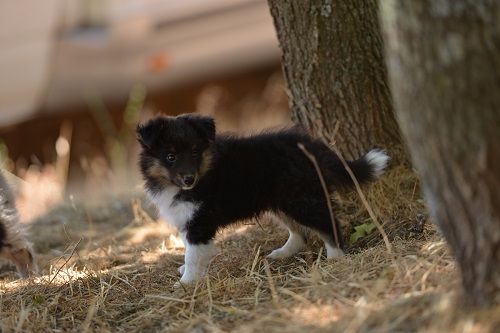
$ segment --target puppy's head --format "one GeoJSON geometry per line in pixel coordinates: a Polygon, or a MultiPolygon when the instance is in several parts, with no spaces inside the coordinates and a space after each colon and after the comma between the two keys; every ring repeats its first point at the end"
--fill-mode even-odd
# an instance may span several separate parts
{"type": "Polygon", "coordinates": [[[33,251],[31,245],[26,238],[24,229],[17,220],[17,213],[13,210],[5,207],[4,204],[0,203],[0,267],[3,261],[7,261],[15,265],[21,277],[25,278],[37,274],[38,270],[36,263],[33,256],[33,251]]]}
{"type": "Polygon", "coordinates": [[[3,244],[0,248],[0,259],[14,264],[16,267],[19,274],[22,278],[25,278],[39,274],[38,273],[38,268],[34,259],[33,255],[33,251],[30,245],[26,244],[26,246],[20,248],[16,248],[10,244],[3,244]]]}
{"type": "Polygon", "coordinates": [[[183,115],[175,117],[157,117],[144,124],[138,125],[137,130],[138,139],[142,148],[140,159],[140,167],[149,189],[154,192],[160,191],[167,186],[172,185],[177,186],[184,190],[189,190],[196,186],[198,181],[209,168],[211,157],[210,147],[215,138],[215,123],[213,118],[189,115],[183,115]]]}

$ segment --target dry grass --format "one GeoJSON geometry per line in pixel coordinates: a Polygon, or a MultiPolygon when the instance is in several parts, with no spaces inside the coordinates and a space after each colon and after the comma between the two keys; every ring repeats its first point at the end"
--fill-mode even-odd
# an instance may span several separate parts
{"type": "MultiPolygon", "coordinates": [[[[177,332],[256,332],[407,332],[422,331],[491,332],[500,330],[500,308],[476,312],[467,312],[461,309],[456,290],[459,284],[453,261],[444,243],[430,223],[423,225],[425,214],[415,177],[406,170],[397,169],[366,191],[367,198],[388,234],[394,253],[389,255],[379,235],[375,233],[354,244],[352,254],[331,261],[318,254],[322,250],[320,241],[312,240],[307,250],[288,260],[268,261],[264,256],[285,241],[287,234],[265,218],[258,224],[240,225],[219,235],[220,254],[212,261],[208,278],[197,285],[183,289],[173,289],[173,285],[179,278],[176,268],[181,264],[183,251],[176,237],[163,225],[150,219],[138,200],[130,200],[130,196],[110,201],[98,208],[73,203],[56,209],[40,219],[32,229],[44,276],[27,281],[14,280],[8,273],[0,281],[0,327],[2,332],[18,331],[33,332],[91,331],[126,332],[162,331],[177,332]]],[[[369,216],[354,195],[337,197],[336,214],[348,230],[350,224],[369,222],[369,216]]]]}

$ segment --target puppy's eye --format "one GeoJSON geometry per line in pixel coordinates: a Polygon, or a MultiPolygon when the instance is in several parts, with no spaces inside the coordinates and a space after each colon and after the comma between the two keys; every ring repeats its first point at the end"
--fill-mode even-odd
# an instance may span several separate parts
{"type": "Polygon", "coordinates": [[[199,153],[198,149],[194,148],[192,151],[192,155],[195,156],[197,156],[199,153]]]}
{"type": "Polygon", "coordinates": [[[172,162],[173,162],[177,159],[176,158],[175,154],[169,153],[166,157],[167,161],[172,162]]]}

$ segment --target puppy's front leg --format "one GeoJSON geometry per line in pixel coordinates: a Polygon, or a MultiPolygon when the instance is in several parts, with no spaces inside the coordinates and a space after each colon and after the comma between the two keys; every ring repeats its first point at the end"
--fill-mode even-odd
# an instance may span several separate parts
{"type": "Polygon", "coordinates": [[[185,262],[180,283],[187,284],[195,282],[204,276],[206,272],[211,259],[216,254],[216,248],[211,238],[205,242],[196,242],[190,241],[188,235],[183,235],[185,242],[185,262]]]}

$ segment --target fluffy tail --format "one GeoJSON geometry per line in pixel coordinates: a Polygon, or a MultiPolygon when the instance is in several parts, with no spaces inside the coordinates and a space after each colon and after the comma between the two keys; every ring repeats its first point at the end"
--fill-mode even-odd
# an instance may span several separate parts
{"type": "MultiPolygon", "coordinates": [[[[357,181],[361,184],[368,183],[376,179],[384,173],[390,158],[384,150],[377,149],[373,149],[359,159],[352,161],[347,161],[348,166],[352,171],[357,181]]],[[[352,178],[343,165],[336,168],[332,181],[334,185],[341,187],[354,188],[354,183],[352,178]]]]}

